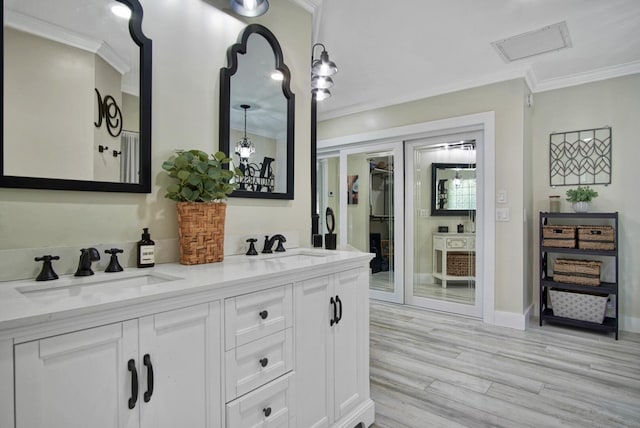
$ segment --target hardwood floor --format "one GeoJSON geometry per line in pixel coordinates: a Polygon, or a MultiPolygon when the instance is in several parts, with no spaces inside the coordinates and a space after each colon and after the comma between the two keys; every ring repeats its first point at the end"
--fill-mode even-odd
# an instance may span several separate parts
{"type": "Polygon", "coordinates": [[[545,324],[542,328],[535,323],[526,332],[483,324],[479,321],[402,306],[372,301],[370,314],[371,394],[376,404],[376,422],[372,427],[385,428],[467,427],[577,427],[640,427],[640,334],[621,332],[618,342],[610,335],[545,324]]]}

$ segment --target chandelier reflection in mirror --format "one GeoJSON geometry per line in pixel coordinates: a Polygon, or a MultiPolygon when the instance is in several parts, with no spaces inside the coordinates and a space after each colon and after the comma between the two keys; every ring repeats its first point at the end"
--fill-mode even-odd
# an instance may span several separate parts
{"type": "Polygon", "coordinates": [[[239,189],[260,192],[273,192],[275,187],[275,176],[272,165],[275,159],[270,157],[264,157],[262,164],[249,162],[252,155],[256,152],[254,143],[247,137],[247,110],[251,109],[251,105],[245,104],[239,105],[244,111],[244,133],[242,138],[235,144],[235,154],[239,156],[240,162],[238,167],[243,173],[243,177],[239,177],[239,189]]]}

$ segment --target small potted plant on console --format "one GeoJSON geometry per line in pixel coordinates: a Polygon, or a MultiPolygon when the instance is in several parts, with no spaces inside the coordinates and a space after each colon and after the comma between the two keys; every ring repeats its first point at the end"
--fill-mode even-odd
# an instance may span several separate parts
{"type": "Polygon", "coordinates": [[[569,189],[566,193],[568,202],[572,203],[572,207],[575,212],[581,213],[585,213],[589,211],[591,203],[594,198],[599,194],[588,186],[583,187],[579,185],[577,189],[569,189]]]}

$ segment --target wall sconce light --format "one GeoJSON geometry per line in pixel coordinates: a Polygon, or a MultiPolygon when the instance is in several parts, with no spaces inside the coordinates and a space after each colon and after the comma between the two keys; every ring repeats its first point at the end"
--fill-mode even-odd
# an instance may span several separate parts
{"type": "Polygon", "coordinates": [[[247,110],[252,107],[247,104],[243,104],[239,106],[244,109],[244,136],[236,143],[235,150],[235,154],[239,155],[241,163],[248,163],[250,157],[255,151],[255,147],[251,140],[247,136],[246,126],[247,120],[247,110]]]}
{"type": "Polygon", "coordinates": [[[328,89],[332,87],[334,83],[330,76],[336,74],[338,70],[336,64],[328,58],[329,56],[324,45],[320,43],[315,43],[312,48],[312,58],[311,65],[312,77],[311,82],[312,90],[312,94],[317,101],[323,100],[328,98],[332,95],[328,89]],[[319,59],[315,58],[315,48],[319,46],[322,50],[319,59]]]}
{"type": "Polygon", "coordinates": [[[455,187],[460,187],[461,183],[462,185],[462,180],[463,180],[459,173],[459,170],[456,170],[455,175],[453,181],[453,185],[454,183],[455,187]]]}
{"type": "Polygon", "coordinates": [[[269,7],[268,0],[231,0],[230,3],[232,10],[239,15],[247,17],[255,17],[260,16],[266,13],[269,7]]]}

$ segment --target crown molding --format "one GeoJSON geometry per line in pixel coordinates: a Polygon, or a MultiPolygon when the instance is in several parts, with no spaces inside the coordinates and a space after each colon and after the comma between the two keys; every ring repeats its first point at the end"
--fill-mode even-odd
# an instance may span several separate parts
{"type": "Polygon", "coordinates": [[[496,74],[468,81],[431,88],[427,91],[418,91],[406,96],[382,100],[377,100],[329,110],[318,112],[318,120],[321,121],[333,119],[349,115],[411,102],[468,89],[520,78],[524,79],[532,93],[536,93],[568,87],[640,73],[640,61],[633,62],[558,78],[540,80],[530,66],[524,69],[513,70],[509,72],[496,74]]]}
{"type": "Polygon", "coordinates": [[[105,42],[101,40],[85,36],[66,28],[17,12],[7,9],[4,14],[5,23],[8,27],[69,46],[96,54],[103,58],[107,63],[121,74],[124,74],[130,70],[128,63],[119,55],[105,42]]]}
{"type": "Polygon", "coordinates": [[[628,75],[640,73],[640,61],[634,61],[634,62],[607,67],[563,77],[541,80],[536,80],[532,90],[534,92],[542,92],[574,86],[594,82],[620,77],[628,75]]]}

